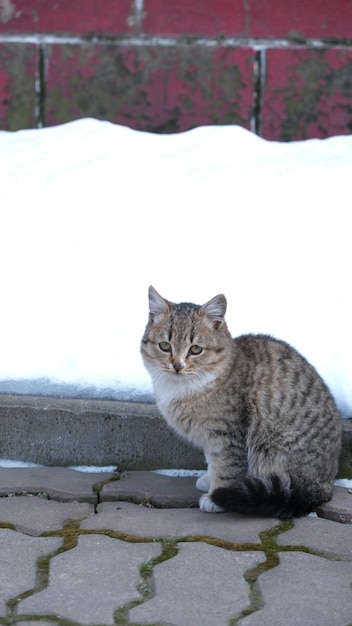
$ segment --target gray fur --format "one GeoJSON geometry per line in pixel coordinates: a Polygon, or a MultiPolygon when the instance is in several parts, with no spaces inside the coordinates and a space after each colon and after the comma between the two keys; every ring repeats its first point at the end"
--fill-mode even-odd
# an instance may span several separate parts
{"type": "Polygon", "coordinates": [[[341,443],[341,420],[330,392],[312,365],[287,343],[265,335],[247,335],[232,339],[225,322],[226,298],[220,294],[202,306],[187,303],[175,304],[161,297],[154,288],[149,287],[150,315],[141,344],[141,352],[144,363],[152,378],[156,401],[165,419],[177,432],[204,450],[209,472],[197,482],[198,489],[208,491],[200,499],[200,507],[206,511],[234,510],[239,512],[286,517],[305,514],[322,502],[330,499],[338,465],[341,443]],[[202,349],[198,355],[189,351],[192,345],[202,349]],[[170,346],[170,351],[161,350],[160,342],[164,348],[170,346]]]}

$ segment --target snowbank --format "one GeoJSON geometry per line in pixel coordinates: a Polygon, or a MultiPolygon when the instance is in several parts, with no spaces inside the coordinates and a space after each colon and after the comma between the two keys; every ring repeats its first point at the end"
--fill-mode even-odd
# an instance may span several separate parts
{"type": "Polygon", "coordinates": [[[45,392],[47,388],[61,393],[151,399],[151,386],[139,355],[139,343],[147,318],[147,289],[150,283],[166,298],[201,303],[222,291],[228,299],[227,321],[234,336],[246,332],[268,332],[293,344],[315,365],[331,389],[344,416],[352,416],[351,263],[351,208],[352,136],[289,143],[268,142],[237,126],[205,127],[174,135],[153,135],[89,118],[60,126],[39,130],[0,133],[1,198],[0,203],[1,242],[0,391],[45,392]]]}

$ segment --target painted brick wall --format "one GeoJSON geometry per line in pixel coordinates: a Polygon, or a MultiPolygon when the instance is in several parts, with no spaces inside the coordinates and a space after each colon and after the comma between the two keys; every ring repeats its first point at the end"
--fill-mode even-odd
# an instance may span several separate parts
{"type": "Polygon", "coordinates": [[[352,133],[352,0],[201,0],[0,0],[0,128],[12,130],[58,124],[82,117],[91,116],[130,126],[137,129],[160,132],[175,132],[206,124],[239,124],[269,139],[290,140],[352,133]]]}

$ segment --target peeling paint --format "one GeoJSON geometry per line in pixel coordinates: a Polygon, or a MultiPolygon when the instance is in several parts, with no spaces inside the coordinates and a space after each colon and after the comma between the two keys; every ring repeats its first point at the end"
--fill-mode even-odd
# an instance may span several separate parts
{"type": "Polygon", "coordinates": [[[334,49],[336,50],[293,50],[268,52],[268,79],[265,86],[262,108],[263,136],[285,141],[306,139],[312,137],[324,137],[352,132],[352,51],[334,49]]]}
{"type": "Polygon", "coordinates": [[[32,128],[36,126],[36,119],[35,115],[36,103],[36,73],[38,65],[38,47],[32,45],[0,44],[0,129],[13,130],[17,130],[23,128],[32,128]]]}
{"type": "Polygon", "coordinates": [[[112,46],[99,47],[92,44],[84,47],[67,47],[49,46],[49,59],[47,79],[46,117],[49,124],[58,123],[85,116],[92,116],[132,126],[137,129],[158,132],[178,132],[202,124],[240,124],[249,127],[253,87],[252,64],[253,54],[251,50],[236,50],[224,48],[206,49],[143,47],[126,46],[119,48],[112,46]]]}
{"type": "Polygon", "coordinates": [[[0,22],[4,24],[5,24],[11,20],[15,15],[15,5],[10,1],[12,0],[0,0],[0,22]]]}

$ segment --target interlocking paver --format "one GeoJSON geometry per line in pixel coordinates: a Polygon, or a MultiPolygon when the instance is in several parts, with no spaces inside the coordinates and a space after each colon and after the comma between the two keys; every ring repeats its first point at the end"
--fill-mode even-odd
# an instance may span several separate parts
{"type": "Polygon", "coordinates": [[[153,573],[156,596],[129,611],[129,619],[133,622],[143,623],[160,622],[181,626],[218,626],[227,624],[230,616],[238,613],[249,606],[248,586],[243,576],[245,571],[266,559],[261,552],[235,552],[199,542],[179,544],[179,553],[172,558],[156,566],[153,573]]]}
{"type": "Polygon", "coordinates": [[[209,536],[235,543],[260,543],[259,533],[277,525],[279,520],[250,517],[230,513],[218,514],[208,514],[196,509],[154,509],[126,502],[105,502],[97,508],[99,513],[82,521],[81,528],[92,530],[112,529],[124,533],[145,537],[166,537],[209,536]]]}
{"type": "MultiPolygon", "coordinates": [[[[124,479],[105,485],[103,502],[94,510],[99,497],[93,486],[117,475],[96,473],[83,474],[64,468],[2,469],[0,476],[0,525],[11,524],[17,530],[0,529],[0,621],[12,621],[19,626],[49,626],[65,620],[84,626],[94,624],[113,625],[117,610],[136,599],[143,601],[129,610],[129,620],[143,624],[160,623],[176,626],[220,626],[249,606],[252,614],[238,621],[239,626],[298,626],[352,626],[352,525],[315,517],[294,520],[294,528],[271,538],[259,535],[263,531],[277,528],[279,521],[231,514],[212,515],[201,512],[197,506],[199,494],[195,487],[195,478],[180,478],[160,476],[149,472],[132,472],[124,479]],[[147,540],[162,537],[176,541],[179,552],[168,560],[154,564],[151,577],[153,597],[142,597],[139,592],[140,565],[161,554],[162,543],[147,540]],[[258,597],[251,595],[243,574],[260,563],[273,568],[259,575],[254,589],[262,593],[263,607],[257,611],[258,597]],[[275,558],[265,562],[264,550],[275,545],[281,563],[275,567],[275,558]],[[37,560],[44,555],[48,556],[48,577],[43,576],[37,560]],[[122,533],[126,536],[117,538],[105,535],[105,531],[122,533]],[[47,538],[39,535],[47,531],[56,531],[57,536],[47,538]],[[48,497],[21,495],[5,497],[14,494],[48,494],[48,497]],[[5,602],[16,598],[19,604],[15,608],[5,602]],[[21,600],[17,596],[25,591],[31,593],[21,600]],[[319,556],[306,553],[309,549],[325,555],[319,556]],[[152,508],[150,502],[169,508],[152,508]],[[133,504],[130,498],[144,504],[133,504]]],[[[335,491],[332,506],[341,520],[350,504],[350,494],[335,491]]]]}
{"type": "Polygon", "coordinates": [[[258,611],[240,621],[240,626],[262,626],[267,624],[271,626],[295,626],[299,625],[310,626],[348,626],[352,619],[352,562],[344,562],[331,560],[303,553],[280,553],[280,565],[266,572],[259,577],[259,587],[264,597],[264,607],[258,611]]]}
{"type": "Polygon", "coordinates": [[[119,480],[108,483],[104,486],[100,494],[101,501],[122,500],[130,499],[136,502],[148,502],[158,507],[197,507],[201,493],[196,488],[196,477],[177,477],[157,474],[152,472],[144,471],[133,471],[121,476],[119,480]]]}
{"type": "Polygon", "coordinates": [[[93,489],[95,485],[114,476],[114,473],[86,473],[77,471],[62,467],[34,467],[32,468],[0,468],[0,496],[5,496],[11,494],[19,495],[28,494],[45,494],[54,499],[61,501],[69,501],[73,500],[97,503],[97,495],[93,489]]]}
{"type": "Polygon", "coordinates": [[[338,523],[324,519],[309,517],[305,517],[294,520],[294,528],[281,534],[277,538],[278,545],[304,546],[316,551],[333,555],[337,555],[352,559],[352,525],[338,523]]]}
{"type": "Polygon", "coordinates": [[[49,554],[58,549],[62,544],[62,538],[45,538],[31,537],[12,530],[4,528],[0,530],[0,616],[6,616],[6,602],[20,594],[34,587],[36,579],[36,562],[38,558],[49,554]]]}
{"type": "Polygon", "coordinates": [[[148,543],[129,543],[101,535],[79,536],[77,546],[54,557],[50,563],[50,576],[48,588],[21,601],[18,610],[19,615],[54,615],[84,624],[114,624],[114,611],[124,604],[140,597],[137,587],[139,579],[139,566],[161,553],[160,544],[148,543]]]}
{"type": "Polygon", "coordinates": [[[62,528],[64,521],[70,518],[75,519],[79,519],[94,514],[94,506],[88,503],[70,502],[58,502],[44,498],[35,496],[15,496],[0,498],[0,522],[12,524],[18,530],[27,534],[38,536],[47,531],[51,531],[62,528]]]}
{"type": "Polygon", "coordinates": [[[317,510],[318,515],[323,518],[330,519],[330,520],[346,524],[352,524],[352,490],[342,487],[335,487],[332,496],[331,500],[321,505],[317,510]]]}

